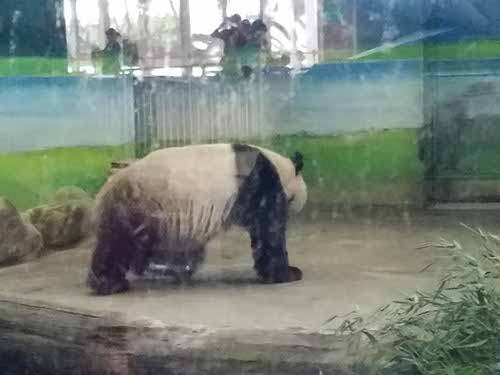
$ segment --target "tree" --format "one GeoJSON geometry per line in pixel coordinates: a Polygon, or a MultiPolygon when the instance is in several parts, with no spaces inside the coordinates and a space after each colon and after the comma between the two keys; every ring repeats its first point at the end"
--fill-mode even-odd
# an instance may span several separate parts
{"type": "Polygon", "coordinates": [[[109,6],[108,0],[99,0],[98,2],[99,14],[99,22],[100,28],[101,28],[99,37],[101,44],[105,45],[105,31],[110,27],[109,6]]]}
{"type": "Polygon", "coordinates": [[[218,4],[222,14],[222,18],[224,19],[227,18],[227,8],[229,0],[218,0],[218,4]]]}
{"type": "Polygon", "coordinates": [[[62,0],[0,0],[0,55],[21,56],[59,56],[61,57],[66,55],[66,35],[65,24],[62,0]]]}

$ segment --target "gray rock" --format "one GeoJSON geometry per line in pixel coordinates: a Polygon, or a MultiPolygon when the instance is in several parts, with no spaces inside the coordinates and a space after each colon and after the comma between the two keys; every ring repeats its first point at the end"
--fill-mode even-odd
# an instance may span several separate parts
{"type": "Polygon", "coordinates": [[[29,221],[42,234],[44,246],[48,248],[64,247],[75,244],[87,236],[90,230],[90,226],[91,214],[93,202],[89,195],[79,188],[78,187],[64,187],[58,190],[49,204],[40,206],[29,210],[25,213],[29,221]]]}
{"type": "Polygon", "coordinates": [[[89,195],[89,194],[80,188],[75,186],[66,186],[68,187],[63,187],[57,190],[54,195],[51,201],[52,203],[59,204],[65,203],[73,201],[91,201],[92,198],[89,195]]]}
{"type": "Polygon", "coordinates": [[[0,196],[0,265],[9,265],[28,261],[37,258],[40,254],[43,244],[41,235],[35,227],[29,223],[25,222],[15,207],[9,201],[0,196]]]}

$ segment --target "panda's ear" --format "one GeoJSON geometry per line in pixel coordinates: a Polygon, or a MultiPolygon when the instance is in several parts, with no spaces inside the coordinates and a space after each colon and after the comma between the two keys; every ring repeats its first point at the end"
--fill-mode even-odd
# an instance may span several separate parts
{"type": "Polygon", "coordinates": [[[304,164],[303,159],[304,159],[302,154],[299,152],[295,152],[293,156],[291,158],[292,163],[294,164],[295,168],[296,175],[297,175],[302,171],[304,164]]]}

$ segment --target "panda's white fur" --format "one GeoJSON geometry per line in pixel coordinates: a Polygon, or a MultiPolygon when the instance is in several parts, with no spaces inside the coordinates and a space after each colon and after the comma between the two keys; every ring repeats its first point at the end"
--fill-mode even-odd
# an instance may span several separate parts
{"type": "MultiPolygon", "coordinates": [[[[149,198],[159,203],[159,208],[152,214],[159,219],[169,230],[168,243],[162,244],[171,251],[175,251],[181,247],[175,241],[180,240],[194,239],[198,242],[206,242],[221,229],[230,212],[236,198],[238,189],[237,182],[234,177],[236,173],[233,153],[230,144],[215,144],[168,148],[155,151],[114,175],[105,185],[97,197],[97,206],[99,210],[103,207],[100,203],[105,196],[121,182],[127,181],[134,190],[137,197],[145,192],[149,198]]],[[[101,215],[97,212],[97,221],[101,215]]]]}
{"type": "MultiPolygon", "coordinates": [[[[290,209],[295,212],[301,211],[307,198],[307,190],[302,176],[296,172],[293,162],[289,159],[269,150],[256,146],[249,146],[258,151],[245,156],[245,172],[238,169],[235,152],[232,144],[214,144],[167,148],[155,151],[112,176],[98,194],[95,214],[97,227],[104,230],[112,210],[113,220],[123,220],[133,234],[140,239],[144,232],[144,242],[148,240],[148,226],[155,222],[155,230],[161,234],[152,249],[154,259],[163,263],[178,265],[181,269],[193,267],[203,258],[204,245],[219,232],[231,224],[228,219],[238,196],[239,189],[254,166],[259,152],[273,165],[277,172],[290,209]],[[138,222],[131,222],[131,206],[135,207],[134,216],[146,218],[138,222]]],[[[98,260],[93,259],[93,269],[98,260]]]]}

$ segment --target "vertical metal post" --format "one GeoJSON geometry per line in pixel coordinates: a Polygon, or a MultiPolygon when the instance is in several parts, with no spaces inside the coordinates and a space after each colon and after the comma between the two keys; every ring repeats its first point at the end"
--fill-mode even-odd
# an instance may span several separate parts
{"type": "Polygon", "coordinates": [[[149,12],[150,0],[139,0],[137,5],[139,10],[138,21],[139,36],[141,52],[143,59],[145,56],[145,67],[148,68],[150,67],[152,63],[150,60],[150,41],[149,18],[149,12]]]}
{"type": "Polygon", "coordinates": [[[354,55],[358,53],[358,30],[357,17],[357,13],[358,7],[357,0],[353,0],[352,19],[352,23],[353,33],[352,37],[353,39],[352,44],[353,42],[353,53],[354,55]]]}
{"type": "Polygon", "coordinates": [[[318,61],[315,62],[318,63],[324,60],[324,29],[323,18],[324,20],[323,12],[324,8],[322,0],[319,0],[317,4],[318,5],[317,10],[318,8],[317,15],[317,22],[318,44],[318,61]]]}
{"type": "Polygon", "coordinates": [[[223,20],[227,18],[227,10],[228,0],[219,0],[219,6],[221,10],[222,18],[223,20]]]}
{"type": "Polygon", "coordinates": [[[76,4],[77,4],[77,0],[71,0],[71,11],[70,30],[69,37],[70,41],[69,44],[73,52],[68,54],[72,59],[74,61],[70,61],[70,65],[74,71],[79,72],[80,66],[80,48],[79,27],[79,23],[76,4]]]}
{"type": "Polygon", "coordinates": [[[142,156],[141,143],[141,133],[142,129],[141,118],[141,113],[142,109],[140,97],[141,97],[142,85],[134,76],[133,81],[133,102],[134,124],[134,153],[136,158],[140,158],[142,156]]]}
{"type": "Polygon", "coordinates": [[[180,0],[179,17],[180,37],[182,52],[182,56],[183,60],[182,65],[189,68],[185,70],[184,74],[191,77],[192,70],[191,66],[192,62],[192,47],[190,17],[190,13],[189,0],[180,0]]]}
{"type": "Polygon", "coordinates": [[[296,71],[299,67],[297,41],[297,22],[299,19],[298,8],[296,0],[290,0],[290,6],[292,13],[292,24],[291,37],[292,47],[291,60],[293,68],[296,71]]]}
{"type": "Polygon", "coordinates": [[[105,31],[110,28],[109,6],[108,0],[99,0],[98,4],[99,12],[99,42],[103,48],[106,42],[105,33],[105,31]]]}
{"type": "Polygon", "coordinates": [[[260,0],[259,17],[262,20],[264,20],[265,16],[265,9],[267,4],[267,0],[260,0]]]}
{"type": "Polygon", "coordinates": [[[141,158],[151,151],[152,138],[151,129],[153,119],[152,116],[151,105],[153,105],[152,100],[151,86],[149,81],[139,81],[135,79],[133,91],[134,91],[134,118],[135,140],[135,158],[141,158]]]}

